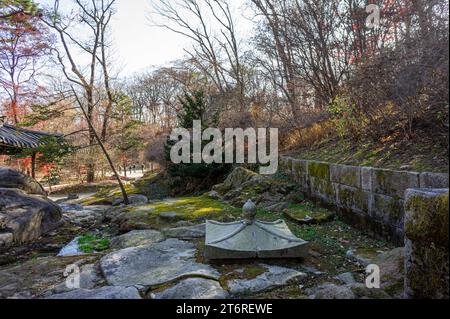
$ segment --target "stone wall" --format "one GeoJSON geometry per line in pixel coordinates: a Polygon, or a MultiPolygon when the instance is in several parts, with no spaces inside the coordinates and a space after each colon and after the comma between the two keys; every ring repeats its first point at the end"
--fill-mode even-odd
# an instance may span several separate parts
{"type": "Polygon", "coordinates": [[[421,172],[397,171],[367,167],[348,166],[308,160],[300,160],[287,157],[280,157],[280,169],[297,182],[301,190],[305,192],[309,197],[317,200],[324,204],[334,207],[345,222],[363,229],[371,234],[393,242],[403,246],[404,239],[404,215],[405,190],[412,188],[448,188],[449,182],[449,174],[421,172]]]}
{"type": "Polygon", "coordinates": [[[419,298],[436,299],[449,298],[449,194],[448,190],[416,189],[411,189],[406,192],[405,217],[405,298],[419,298]]]}

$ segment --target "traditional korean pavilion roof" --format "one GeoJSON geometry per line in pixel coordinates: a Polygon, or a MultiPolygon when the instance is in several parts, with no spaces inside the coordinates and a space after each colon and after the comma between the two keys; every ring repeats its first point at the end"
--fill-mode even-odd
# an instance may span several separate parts
{"type": "Polygon", "coordinates": [[[45,143],[45,137],[49,137],[62,138],[62,135],[56,134],[51,134],[43,132],[35,131],[30,130],[13,126],[8,124],[2,124],[0,121],[0,153],[4,152],[8,149],[33,149],[37,148],[45,143]]]}

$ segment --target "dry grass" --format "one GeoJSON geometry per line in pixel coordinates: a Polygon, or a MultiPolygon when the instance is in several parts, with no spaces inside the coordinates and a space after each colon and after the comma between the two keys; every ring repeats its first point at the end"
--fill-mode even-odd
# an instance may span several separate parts
{"type": "Polygon", "coordinates": [[[331,120],[323,120],[304,128],[300,128],[292,130],[282,136],[282,143],[281,148],[284,150],[288,150],[293,148],[302,147],[309,147],[330,136],[332,136],[335,130],[334,129],[331,120]]]}

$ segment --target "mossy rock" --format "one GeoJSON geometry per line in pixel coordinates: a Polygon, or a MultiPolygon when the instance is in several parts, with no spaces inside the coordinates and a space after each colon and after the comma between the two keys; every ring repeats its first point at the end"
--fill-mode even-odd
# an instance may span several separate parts
{"type": "Polygon", "coordinates": [[[449,294],[449,284],[448,280],[449,268],[449,249],[448,245],[449,237],[449,195],[448,190],[409,190],[407,193],[405,222],[405,234],[409,243],[408,248],[406,267],[406,279],[407,287],[406,291],[409,297],[416,298],[448,298],[449,294]]]}
{"type": "Polygon", "coordinates": [[[288,208],[283,211],[283,214],[289,219],[297,223],[302,224],[325,223],[331,221],[335,217],[334,213],[328,210],[320,208],[315,207],[315,205],[309,202],[305,202],[300,204],[290,204],[288,208]]]}
{"type": "Polygon", "coordinates": [[[211,198],[205,195],[194,197],[185,197],[170,199],[159,201],[154,201],[146,205],[125,208],[120,215],[119,219],[127,230],[138,229],[147,229],[154,228],[159,229],[170,226],[174,221],[181,220],[196,222],[204,221],[205,219],[226,220],[239,216],[240,210],[220,201],[211,198]],[[177,218],[166,218],[166,213],[170,213],[177,218]]]}
{"type": "MultiPolygon", "coordinates": [[[[115,187],[110,187],[99,190],[95,195],[75,201],[75,202],[84,206],[97,206],[97,205],[101,206],[103,205],[108,206],[112,205],[114,201],[122,197],[122,190],[117,186],[115,187]]],[[[134,185],[130,184],[125,184],[124,187],[128,195],[136,195],[140,194],[138,189],[134,185]]]]}
{"type": "Polygon", "coordinates": [[[428,246],[430,242],[431,242],[440,247],[447,247],[448,252],[449,234],[449,194],[448,192],[434,196],[426,195],[424,191],[422,194],[418,193],[408,197],[405,206],[408,216],[405,225],[405,235],[411,240],[417,243],[423,242],[423,244],[428,246]]]}
{"type": "Polygon", "coordinates": [[[170,181],[173,179],[168,176],[166,172],[157,174],[153,173],[149,173],[145,174],[142,178],[133,183],[134,188],[138,194],[142,194],[148,197],[150,200],[155,199],[162,199],[171,196],[171,188],[170,181]]]}
{"type": "MultiPolygon", "coordinates": [[[[219,192],[219,194],[223,194],[233,189],[240,188],[247,182],[253,181],[252,185],[257,185],[264,182],[266,180],[263,176],[242,167],[237,167],[231,172],[222,184],[217,185],[213,187],[213,190],[219,192]]],[[[251,184],[247,184],[248,187],[251,184]]]]}

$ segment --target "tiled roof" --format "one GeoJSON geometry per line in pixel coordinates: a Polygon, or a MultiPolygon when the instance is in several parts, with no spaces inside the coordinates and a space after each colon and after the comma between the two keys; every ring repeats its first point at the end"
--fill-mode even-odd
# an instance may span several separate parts
{"type": "Polygon", "coordinates": [[[42,140],[43,137],[51,137],[62,138],[62,135],[54,134],[50,134],[42,132],[34,131],[16,127],[8,124],[0,124],[0,145],[4,145],[8,147],[16,148],[20,148],[33,149],[38,147],[44,144],[42,140]]]}

